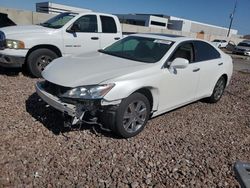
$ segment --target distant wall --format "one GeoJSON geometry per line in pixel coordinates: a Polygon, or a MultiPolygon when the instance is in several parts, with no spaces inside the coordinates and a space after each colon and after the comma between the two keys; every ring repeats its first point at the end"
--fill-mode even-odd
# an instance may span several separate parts
{"type": "Polygon", "coordinates": [[[48,14],[33,12],[31,11],[19,10],[8,8],[4,8],[0,7],[0,12],[3,13],[8,14],[8,17],[17,24],[20,25],[24,25],[37,24],[43,22],[47,20],[53,16],[55,15],[52,15],[48,14]]]}
{"type": "MultiPolygon", "coordinates": [[[[169,34],[185,36],[195,38],[197,38],[198,34],[199,33],[185,32],[174,30],[164,29],[152,28],[148,27],[131,25],[127,24],[121,24],[122,26],[122,30],[123,32],[136,33],[158,33],[169,34]]],[[[228,41],[232,41],[237,44],[243,40],[245,39],[240,38],[236,35],[232,35],[231,37],[227,37],[229,38],[219,35],[212,35],[204,33],[203,35],[202,35],[205,40],[211,41],[215,39],[224,39],[228,41]]]]}

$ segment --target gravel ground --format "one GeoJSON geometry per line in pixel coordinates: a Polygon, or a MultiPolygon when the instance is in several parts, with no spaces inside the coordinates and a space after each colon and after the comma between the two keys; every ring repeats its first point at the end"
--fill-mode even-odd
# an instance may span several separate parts
{"type": "Polygon", "coordinates": [[[220,102],[216,104],[207,104],[203,102],[197,102],[150,120],[144,131],[139,135],[128,140],[116,138],[108,132],[102,131],[96,126],[85,125],[81,127],[76,127],[72,130],[63,128],[63,124],[60,113],[44,104],[35,93],[34,85],[37,80],[20,74],[16,75],[9,71],[0,69],[0,172],[0,187],[123,187],[211,187],[239,187],[233,172],[233,165],[236,160],[250,161],[250,74],[246,74],[234,72],[232,81],[220,102]]]}

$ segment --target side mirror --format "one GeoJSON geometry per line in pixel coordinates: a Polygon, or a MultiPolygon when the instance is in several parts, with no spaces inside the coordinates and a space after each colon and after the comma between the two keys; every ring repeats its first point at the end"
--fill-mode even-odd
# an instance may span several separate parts
{"type": "Polygon", "coordinates": [[[182,58],[177,58],[175,59],[174,59],[170,66],[170,68],[181,69],[183,69],[187,67],[189,63],[190,62],[186,59],[182,58]]]}
{"type": "Polygon", "coordinates": [[[67,29],[67,32],[72,33],[74,33],[80,30],[79,25],[76,23],[74,23],[71,27],[67,29]]]}

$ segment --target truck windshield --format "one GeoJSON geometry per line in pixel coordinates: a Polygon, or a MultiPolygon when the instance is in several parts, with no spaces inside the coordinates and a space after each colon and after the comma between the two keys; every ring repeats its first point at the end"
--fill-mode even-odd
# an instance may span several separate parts
{"type": "Polygon", "coordinates": [[[51,28],[57,29],[62,27],[69,21],[77,15],[73,13],[62,13],[52,18],[45,22],[40,24],[41,26],[51,28]]]}
{"type": "Polygon", "coordinates": [[[157,62],[163,57],[173,44],[174,42],[167,40],[158,39],[154,38],[150,38],[134,36],[129,36],[115,43],[108,47],[103,50],[99,50],[99,52],[115,56],[132,60],[137,61],[148,63],[155,63],[157,62]]]}

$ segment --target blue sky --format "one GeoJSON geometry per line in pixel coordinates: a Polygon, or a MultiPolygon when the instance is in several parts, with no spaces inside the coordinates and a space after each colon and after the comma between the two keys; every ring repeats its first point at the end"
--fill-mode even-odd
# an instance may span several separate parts
{"type": "MultiPolygon", "coordinates": [[[[233,9],[235,0],[127,0],[125,1],[113,0],[51,0],[51,2],[75,6],[79,7],[86,8],[96,11],[108,13],[153,13],[170,15],[184,18],[216,25],[226,27],[228,27],[230,21],[229,16],[233,9]]],[[[250,34],[250,0],[238,0],[238,4],[233,24],[233,28],[239,30],[239,34],[250,34]]],[[[43,0],[0,0],[0,6],[12,8],[24,9],[29,10],[35,10],[35,2],[43,2],[43,0]]]]}

